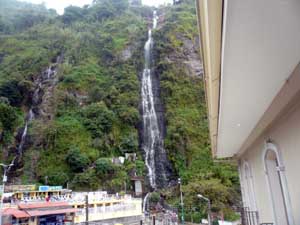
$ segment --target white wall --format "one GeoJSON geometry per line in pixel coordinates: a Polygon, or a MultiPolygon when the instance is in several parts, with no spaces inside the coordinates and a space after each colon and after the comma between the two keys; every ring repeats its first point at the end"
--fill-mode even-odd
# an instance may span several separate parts
{"type": "MultiPolygon", "coordinates": [[[[254,143],[250,149],[244,153],[240,159],[248,162],[252,169],[254,192],[255,190],[255,198],[260,218],[260,222],[273,222],[273,216],[272,203],[265,173],[264,168],[263,154],[266,140],[269,140],[276,145],[281,154],[283,163],[285,167],[285,174],[290,197],[291,204],[295,225],[300,225],[300,99],[298,99],[293,106],[282,118],[278,120],[254,143]]],[[[243,185],[247,185],[244,182],[243,185]]]]}

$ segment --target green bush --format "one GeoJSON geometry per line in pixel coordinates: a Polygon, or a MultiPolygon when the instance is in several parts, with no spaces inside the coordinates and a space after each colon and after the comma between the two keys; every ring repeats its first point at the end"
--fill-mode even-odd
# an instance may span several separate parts
{"type": "Polygon", "coordinates": [[[160,200],[160,193],[158,192],[153,192],[150,194],[149,201],[151,204],[155,204],[159,202],[160,200]]]}
{"type": "Polygon", "coordinates": [[[14,129],[17,124],[18,120],[18,116],[16,110],[16,109],[5,103],[1,102],[0,103],[0,141],[1,141],[6,144],[10,139],[12,135],[14,129]]]}
{"type": "Polygon", "coordinates": [[[0,89],[0,96],[5,97],[9,100],[10,104],[14,106],[20,106],[23,100],[23,96],[20,90],[22,90],[21,89],[18,84],[19,82],[16,80],[11,80],[1,84],[0,89]]]}
{"type": "Polygon", "coordinates": [[[104,134],[110,132],[113,124],[114,118],[114,113],[106,107],[106,105],[102,102],[98,103],[91,103],[93,104],[87,106],[81,111],[81,115],[83,119],[83,123],[87,129],[91,132],[93,137],[96,138],[96,137],[100,137],[104,134]]]}
{"type": "Polygon", "coordinates": [[[68,152],[66,158],[66,160],[69,165],[74,172],[82,172],[89,164],[90,163],[88,158],[85,154],[81,153],[80,149],[77,147],[72,147],[68,152]]]}
{"type": "Polygon", "coordinates": [[[110,159],[106,158],[99,158],[95,163],[96,173],[101,176],[105,176],[113,173],[114,171],[114,167],[110,159]]]}

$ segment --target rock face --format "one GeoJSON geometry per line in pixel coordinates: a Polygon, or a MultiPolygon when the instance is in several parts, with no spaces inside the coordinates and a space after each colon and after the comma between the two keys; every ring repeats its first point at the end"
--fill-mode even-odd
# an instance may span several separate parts
{"type": "Polygon", "coordinates": [[[180,53],[175,51],[171,53],[166,57],[166,61],[170,63],[176,63],[179,67],[179,65],[184,67],[186,71],[186,75],[187,74],[191,76],[196,76],[203,77],[203,65],[202,65],[198,50],[200,48],[198,44],[194,44],[200,42],[196,40],[197,41],[194,43],[193,41],[179,34],[177,34],[178,41],[179,40],[181,40],[183,44],[181,48],[181,55],[180,53]]]}
{"type": "Polygon", "coordinates": [[[52,103],[54,89],[58,81],[57,73],[59,63],[63,62],[62,61],[63,56],[58,56],[51,64],[50,66],[39,75],[37,77],[34,81],[34,89],[32,93],[30,106],[25,118],[25,126],[19,130],[15,141],[19,144],[14,148],[10,147],[10,152],[14,154],[13,159],[11,163],[14,165],[9,172],[14,174],[11,177],[15,178],[14,182],[18,182],[19,170],[23,165],[22,159],[23,160],[22,156],[24,152],[32,143],[32,141],[28,134],[28,129],[32,120],[39,119],[44,121],[51,120],[54,114],[52,111],[54,107],[52,103]]]}
{"type": "Polygon", "coordinates": [[[128,60],[132,57],[133,53],[133,47],[131,46],[127,46],[121,53],[121,60],[124,61],[128,60]]]}

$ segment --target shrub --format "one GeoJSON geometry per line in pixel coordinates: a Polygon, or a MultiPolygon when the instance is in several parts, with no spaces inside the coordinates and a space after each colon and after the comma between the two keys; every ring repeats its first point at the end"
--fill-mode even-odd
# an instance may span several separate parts
{"type": "Polygon", "coordinates": [[[112,162],[111,163],[110,159],[106,158],[99,158],[96,162],[95,164],[96,172],[98,175],[103,176],[110,174],[112,174],[114,172],[114,168],[112,162]]]}
{"type": "Polygon", "coordinates": [[[86,107],[81,111],[81,115],[83,119],[83,122],[86,127],[92,134],[93,138],[99,137],[106,133],[110,133],[114,119],[114,113],[108,109],[104,103],[100,102],[101,103],[94,103],[86,107]]]}
{"type": "Polygon", "coordinates": [[[66,160],[69,165],[74,172],[81,172],[88,166],[89,162],[89,160],[87,156],[81,153],[79,148],[75,147],[72,147],[68,152],[66,158],[66,160]]]}

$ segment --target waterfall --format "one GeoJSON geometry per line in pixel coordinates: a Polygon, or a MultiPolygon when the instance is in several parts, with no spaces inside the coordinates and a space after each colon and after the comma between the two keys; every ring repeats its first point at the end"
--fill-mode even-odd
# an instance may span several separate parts
{"type": "Polygon", "coordinates": [[[28,125],[30,121],[34,118],[34,114],[32,110],[33,109],[30,109],[26,119],[25,121],[25,125],[22,135],[20,143],[18,147],[18,154],[21,155],[22,155],[23,149],[23,147],[25,143],[28,129],[28,125]]]}
{"type": "Polygon", "coordinates": [[[17,148],[17,154],[14,158],[12,162],[13,164],[20,157],[22,156],[28,132],[28,128],[31,121],[40,115],[40,110],[39,108],[43,102],[43,89],[51,88],[51,85],[55,85],[55,81],[51,81],[55,78],[57,63],[59,63],[62,57],[58,56],[54,65],[50,65],[34,82],[36,87],[33,93],[32,97],[31,106],[25,118],[25,125],[23,130],[22,133],[21,139],[17,148]]]}
{"type": "Polygon", "coordinates": [[[152,189],[160,188],[166,186],[168,183],[168,175],[170,175],[170,167],[163,144],[163,137],[160,130],[161,126],[162,110],[158,116],[157,111],[159,108],[156,109],[155,107],[159,107],[158,105],[160,101],[158,91],[157,91],[159,87],[156,81],[158,81],[154,74],[152,70],[151,64],[152,60],[152,50],[154,41],[152,35],[152,30],[156,29],[157,25],[158,17],[155,10],[153,13],[153,26],[148,31],[148,39],[144,46],[144,54],[145,62],[141,80],[141,105],[143,122],[142,137],[142,148],[144,152],[145,158],[145,164],[147,168],[148,174],[148,178],[150,185],[152,189]]]}
{"type": "Polygon", "coordinates": [[[145,213],[147,209],[146,209],[149,196],[151,194],[149,191],[149,194],[148,192],[144,198],[143,203],[143,213],[145,213]]]}
{"type": "MultiPolygon", "coordinates": [[[[148,176],[151,187],[154,188],[156,187],[156,182],[155,159],[155,144],[159,142],[161,138],[159,130],[157,117],[155,109],[151,75],[151,52],[153,43],[152,36],[152,31],[153,30],[149,29],[148,34],[148,39],[146,43],[144,48],[145,60],[145,66],[143,71],[141,88],[143,117],[144,135],[145,139],[143,149],[145,153],[145,162],[148,172],[148,176]]],[[[153,21],[153,27],[155,27],[157,22],[155,15],[153,21]]]]}

